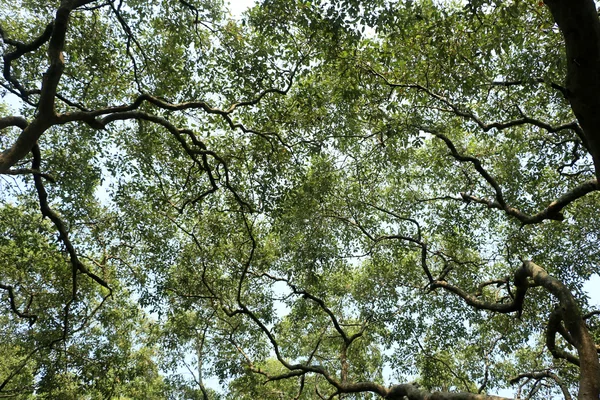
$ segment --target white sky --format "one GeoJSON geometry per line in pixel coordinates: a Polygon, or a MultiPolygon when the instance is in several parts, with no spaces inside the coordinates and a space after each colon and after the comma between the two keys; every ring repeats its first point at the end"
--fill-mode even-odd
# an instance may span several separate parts
{"type": "Polygon", "coordinates": [[[242,13],[255,4],[257,2],[254,0],[229,0],[227,6],[231,13],[233,17],[240,17],[242,13]]]}

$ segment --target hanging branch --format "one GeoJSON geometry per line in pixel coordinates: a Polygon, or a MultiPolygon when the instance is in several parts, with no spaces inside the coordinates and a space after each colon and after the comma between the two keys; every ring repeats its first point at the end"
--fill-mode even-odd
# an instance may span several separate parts
{"type": "MultiPolygon", "coordinates": [[[[36,189],[38,193],[39,205],[43,216],[49,218],[53,223],[58,231],[60,240],[64,245],[70,257],[72,266],[73,283],[72,294],[75,300],[77,293],[77,271],[78,271],[88,276],[102,286],[110,291],[112,291],[107,282],[92,272],[81,262],[73,245],[69,238],[68,232],[64,222],[58,214],[50,208],[48,201],[48,196],[41,178],[41,176],[34,174],[34,180],[36,189]]],[[[37,143],[32,150],[33,157],[32,166],[32,170],[39,170],[41,161],[40,151],[37,143]]]]}

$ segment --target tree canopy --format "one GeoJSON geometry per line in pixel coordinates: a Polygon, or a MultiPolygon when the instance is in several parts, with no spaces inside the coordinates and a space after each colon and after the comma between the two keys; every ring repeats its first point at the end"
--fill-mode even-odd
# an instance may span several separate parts
{"type": "Polygon", "coordinates": [[[599,176],[600,172],[600,21],[594,0],[497,1],[262,0],[238,18],[219,0],[5,0],[0,8],[0,33],[3,55],[0,116],[0,397],[22,399],[455,399],[598,399],[600,395],[600,311],[592,308],[583,286],[600,268],[599,176]]]}

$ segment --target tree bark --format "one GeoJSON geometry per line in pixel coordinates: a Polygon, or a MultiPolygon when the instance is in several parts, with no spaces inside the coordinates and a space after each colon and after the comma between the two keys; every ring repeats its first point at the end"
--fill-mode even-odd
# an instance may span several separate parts
{"type": "Polygon", "coordinates": [[[460,392],[436,392],[432,393],[421,389],[416,385],[412,384],[404,384],[393,386],[386,397],[387,400],[406,400],[404,399],[413,400],[513,400],[508,398],[491,395],[460,392]]]}
{"type": "Polygon", "coordinates": [[[600,177],[600,23],[594,0],[544,0],[562,33],[565,40],[567,63],[567,71],[566,80],[567,96],[576,117],[584,133],[588,148],[593,158],[597,178],[600,177]]]}
{"type": "Polygon", "coordinates": [[[55,110],[55,101],[59,83],[64,70],[64,62],[63,53],[67,28],[71,11],[80,4],[76,2],[63,0],[57,11],[48,47],[48,53],[49,65],[43,77],[38,107],[35,118],[29,125],[21,124],[25,127],[13,145],[0,154],[0,173],[6,172],[16,163],[25,157],[31,150],[43,133],[58,121],[55,110]]]}
{"type": "Polygon", "coordinates": [[[541,267],[530,261],[524,261],[522,267],[533,280],[535,284],[543,287],[556,297],[559,301],[558,309],[561,314],[562,319],[573,343],[576,347],[579,358],[580,370],[580,381],[578,397],[579,400],[598,400],[600,397],[600,364],[595,343],[588,329],[582,316],[578,305],[570,290],[561,282],[551,276],[541,267]]]}

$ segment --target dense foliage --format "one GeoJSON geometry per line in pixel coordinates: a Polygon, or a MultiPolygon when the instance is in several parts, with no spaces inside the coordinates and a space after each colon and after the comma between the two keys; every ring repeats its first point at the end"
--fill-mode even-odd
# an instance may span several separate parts
{"type": "Polygon", "coordinates": [[[600,165],[600,23],[593,0],[439,2],[430,0],[392,2],[265,0],[237,18],[218,0],[6,0],[0,8],[3,65],[0,127],[0,396],[21,399],[426,399],[493,399],[497,393],[535,399],[564,398],[599,399],[600,375],[596,343],[600,343],[599,311],[590,309],[583,285],[600,270],[598,173],[600,165]]]}

